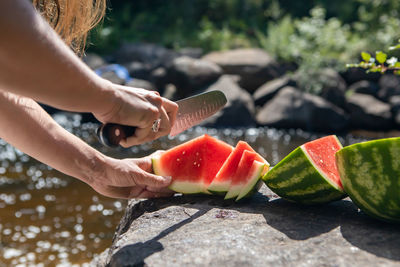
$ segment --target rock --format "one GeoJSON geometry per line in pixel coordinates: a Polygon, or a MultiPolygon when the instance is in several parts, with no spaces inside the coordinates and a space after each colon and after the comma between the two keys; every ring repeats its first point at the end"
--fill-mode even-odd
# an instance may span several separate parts
{"type": "Polygon", "coordinates": [[[128,71],[124,66],[117,64],[109,64],[96,69],[95,73],[108,80],[114,83],[123,85],[131,79],[131,78],[128,71]]]}
{"type": "Polygon", "coordinates": [[[216,127],[246,127],[255,126],[256,124],[254,120],[255,109],[253,101],[251,95],[245,90],[240,87],[235,80],[236,76],[227,75],[223,75],[213,84],[205,91],[219,90],[223,92],[226,96],[228,101],[227,105],[220,111],[206,120],[202,124],[203,126],[216,127]]]}
{"type": "Polygon", "coordinates": [[[278,78],[268,82],[263,85],[256,90],[253,95],[253,98],[256,106],[261,106],[263,105],[275,96],[276,93],[281,89],[287,86],[291,86],[295,87],[296,86],[296,82],[287,76],[283,76],[283,77],[278,78]]]}
{"type": "Polygon", "coordinates": [[[398,95],[390,97],[389,102],[389,104],[391,105],[391,109],[392,115],[395,123],[399,128],[400,124],[400,95],[398,95]]]}
{"type": "Polygon", "coordinates": [[[164,87],[169,83],[168,75],[167,74],[167,70],[163,67],[158,67],[151,72],[150,76],[150,80],[156,87],[159,91],[163,91],[164,87]]]}
{"type": "Polygon", "coordinates": [[[125,64],[125,66],[127,69],[129,73],[132,78],[136,78],[145,80],[149,80],[152,69],[150,65],[148,64],[136,61],[135,61],[127,64],[125,64]]]}
{"type": "Polygon", "coordinates": [[[330,68],[326,68],[320,70],[313,75],[312,81],[307,80],[307,81],[299,81],[304,77],[300,77],[301,73],[298,72],[294,75],[294,79],[299,83],[297,84],[304,83],[313,83],[318,85],[322,88],[314,93],[321,97],[339,107],[343,109],[347,108],[346,107],[346,101],[345,94],[347,87],[346,83],[344,80],[336,70],[330,68]]]}
{"type": "Polygon", "coordinates": [[[379,80],[379,86],[378,97],[383,100],[383,101],[388,102],[390,97],[396,95],[400,95],[400,77],[396,75],[392,74],[384,74],[379,80]]]}
{"type": "Polygon", "coordinates": [[[141,88],[152,91],[157,91],[157,90],[153,84],[151,82],[144,80],[133,78],[135,79],[132,79],[125,84],[127,86],[138,88],[141,88]]]}
{"type": "Polygon", "coordinates": [[[340,131],[344,130],[347,124],[347,117],[343,110],[322,98],[318,96],[302,92],[292,87],[288,86],[281,89],[277,95],[260,109],[256,116],[257,123],[261,125],[282,128],[299,128],[310,131],[330,132],[335,131],[340,131]]]}
{"type": "Polygon", "coordinates": [[[105,65],[106,65],[106,61],[100,56],[96,54],[92,53],[88,53],[82,57],[83,62],[87,65],[93,70],[94,70],[105,65]]]}
{"type": "Polygon", "coordinates": [[[149,43],[125,43],[114,53],[114,57],[117,63],[122,64],[133,62],[140,62],[149,64],[153,68],[161,66],[165,67],[169,65],[176,56],[177,58],[178,53],[174,51],[158,45],[149,43]]]}
{"type": "Polygon", "coordinates": [[[189,96],[193,94],[193,92],[197,91],[214,82],[221,76],[222,72],[221,68],[214,63],[200,59],[196,59],[185,56],[183,57],[179,57],[173,60],[172,64],[168,70],[168,80],[176,86],[178,91],[178,94],[181,98],[189,96]]]}
{"type": "Polygon", "coordinates": [[[224,73],[228,74],[239,75],[240,77],[239,85],[245,89],[252,93],[260,86],[266,82],[280,76],[281,74],[279,66],[275,60],[271,56],[261,49],[237,49],[223,52],[212,52],[204,56],[203,59],[217,64],[222,67],[224,73]]]}
{"type": "Polygon", "coordinates": [[[348,108],[350,116],[350,124],[352,128],[356,129],[381,130],[390,129],[393,127],[393,123],[391,109],[390,105],[381,101],[370,95],[362,94],[358,93],[354,93],[349,96],[347,100],[348,102],[348,108]]]}
{"type": "Polygon", "coordinates": [[[357,82],[348,87],[348,91],[352,93],[358,93],[371,95],[373,96],[377,96],[377,93],[379,89],[378,85],[374,82],[372,82],[367,80],[363,80],[358,82],[357,82]]]}
{"type": "Polygon", "coordinates": [[[367,73],[366,69],[360,68],[348,68],[343,72],[342,71],[341,75],[344,79],[346,83],[350,85],[357,82],[364,80],[365,80],[377,83],[379,79],[381,77],[381,73],[372,73],[374,72],[367,73]]]}
{"type": "Polygon", "coordinates": [[[273,266],[279,267],[299,266],[398,266],[400,259],[398,251],[400,244],[400,230],[398,226],[376,221],[360,212],[350,200],[346,199],[325,205],[309,206],[301,206],[278,198],[264,185],[260,192],[247,201],[240,203],[223,201],[221,197],[205,196],[177,196],[169,198],[148,200],[131,200],[119,225],[110,248],[92,261],[91,266],[107,266],[111,267],[138,266],[273,266]]]}
{"type": "Polygon", "coordinates": [[[202,57],[203,53],[203,49],[199,48],[191,47],[187,47],[179,50],[179,55],[182,56],[186,56],[199,59],[200,58],[202,57]]]}

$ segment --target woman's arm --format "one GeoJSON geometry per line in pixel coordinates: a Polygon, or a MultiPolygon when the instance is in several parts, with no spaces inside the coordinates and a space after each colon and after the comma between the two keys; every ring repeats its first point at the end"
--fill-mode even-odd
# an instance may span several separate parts
{"type": "Polygon", "coordinates": [[[167,99],[160,97],[158,94],[141,89],[116,85],[99,77],[84,64],[64,43],[57,34],[37,12],[29,1],[23,0],[0,0],[0,90],[22,95],[52,106],[65,110],[81,112],[92,112],[101,122],[111,122],[139,127],[134,136],[123,141],[122,145],[129,146],[152,140],[164,135],[168,134],[174,122],[178,106],[167,99]],[[163,119],[159,133],[151,133],[151,127],[154,121],[159,118],[163,119]]]}
{"type": "Polygon", "coordinates": [[[91,147],[84,142],[61,127],[33,100],[0,90],[0,137],[29,155],[49,165],[62,172],[86,182],[97,191],[107,196],[121,198],[162,196],[170,193],[164,189],[169,183],[171,179],[151,174],[151,163],[150,158],[117,160],[106,156],[91,147]]]}

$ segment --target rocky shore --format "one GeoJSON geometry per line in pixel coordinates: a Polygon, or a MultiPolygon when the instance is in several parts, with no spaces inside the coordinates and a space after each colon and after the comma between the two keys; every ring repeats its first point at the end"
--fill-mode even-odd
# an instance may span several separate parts
{"type": "Polygon", "coordinates": [[[294,64],[280,63],[274,60],[272,56],[260,49],[241,49],[204,54],[200,49],[190,48],[174,51],[154,44],[136,43],[128,43],[121,46],[114,54],[104,57],[93,54],[86,55],[83,60],[101,76],[119,84],[159,91],[165,97],[175,100],[208,90],[222,90],[228,97],[228,106],[203,124],[207,126],[220,127],[234,127],[267,126],[281,128],[298,128],[309,131],[335,133],[356,130],[386,131],[400,128],[400,77],[390,74],[365,73],[362,69],[349,69],[341,74],[332,69],[321,69],[315,80],[309,80],[310,84],[318,82],[321,86],[320,90],[313,94],[299,90],[298,82],[301,78],[294,64]]]}

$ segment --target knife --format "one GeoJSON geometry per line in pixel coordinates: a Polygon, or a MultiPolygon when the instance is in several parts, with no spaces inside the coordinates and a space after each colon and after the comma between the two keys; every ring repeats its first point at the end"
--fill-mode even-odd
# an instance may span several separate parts
{"type": "MultiPolygon", "coordinates": [[[[170,131],[170,136],[174,136],[199,123],[219,111],[228,102],[223,92],[217,90],[203,93],[176,101],[178,105],[178,111],[175,122],[170,131]]],[[[116,124],[112,123],[107,123],[100,126],[97,130],[97,135],[101,143],[109,147],[117,147],[121,140],[131,136],[134,134],[136,127],[116,124]]]]}

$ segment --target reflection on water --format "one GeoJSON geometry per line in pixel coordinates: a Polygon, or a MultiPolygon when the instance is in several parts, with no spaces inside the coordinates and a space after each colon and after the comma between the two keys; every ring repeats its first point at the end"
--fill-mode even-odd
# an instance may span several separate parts
{"type": "MultiPolygon", "coordinates": [[[[126,201],[117,200],[104,197],[98,194],[85,184],[77,180],[62,174],[45,165],[38,162],[10,146],[0,139],[0,265],[26,265],[33,264],[46,266],[58,264],[68,266],[72,264],[79,264],[84,265],[92,260],[94,255],[103,251],[110,246],[114,231],[122,215],[126,201]]],[[[246,141],[273,165],[298,146],[308,141],[322,136],[308,133],[298,130],[289,130],[285,131],[265,128],[235,129],[209,129],[198,127],[189,130],[173,138],[165,137],[153,142],[128,149],[109,149],[101,146],[94,135],[97,125],[90,123],[81,124],[79,115],[58,115],[54,118],[68,130],[79,136],[91,145],[105,154],[119,158],[144,156],[158,149],[167,149],[205,133],[219,138],[234,146],[240,139],[246,141]]],[[[342,143],[347,145],[362,140],[351,136],[341,138],[342,143]]]]}

